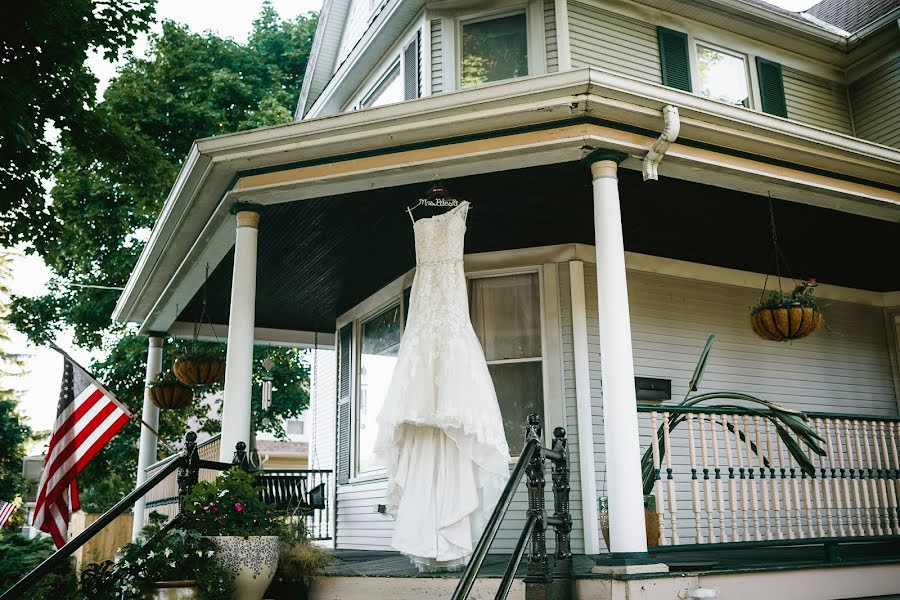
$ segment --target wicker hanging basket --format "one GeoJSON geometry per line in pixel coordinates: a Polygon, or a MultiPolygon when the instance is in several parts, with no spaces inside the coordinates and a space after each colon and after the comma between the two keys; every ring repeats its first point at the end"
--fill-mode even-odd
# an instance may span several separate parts
{"type": "Polygon", "coordinates": [[[789,341],[803,338],[809,335],[817,329],[821,323],[821,314],[817,307],[802,306],[798,304],[770,308],[761,308],[754,311],[751,315],[751,326],[753,330],[760,338],[771,341],[789,341]]]}
{"type": "Polygon", "coordinates": [[[159,385],[149,388],[150,397],[152,402],[161,409],[181,409],[187,407],[191,402],[193,398],[193,392],[191,388],[177,383],[170,383],[163,385],[159,385]]]}
{"type": "Polygon", "coordinates": [[[177,379],[184,384],[189,386],[198,385],[207,385],[219,382],[224,380],[225,370],[225,360],[207,360],[178,359],[174,362],[173,371],[177,379]]]}

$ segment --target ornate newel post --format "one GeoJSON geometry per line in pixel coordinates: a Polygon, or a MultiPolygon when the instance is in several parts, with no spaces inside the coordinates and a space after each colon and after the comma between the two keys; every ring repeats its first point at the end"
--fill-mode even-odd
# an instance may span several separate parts
{"type": "Polygon", "coordinates": [[[551,582],[546,550],[546,523],[544,491],[545,487],[544,462],[544,450],[542,442],[542,429],[539,415],[531,414],[528,418],[525,441],[537,440],[537,449],[526,468],[528,499],[528,517],[534,516],[537,520],[532,534],[527,575],[524,579],[526,586],[526,600],[545,600],[548,596],[547,586],[551,582]]]}
{"type": "Polygon", "coordinates": [[[200,460],[196,442],[197,436],[196,432],[189,431],[185,437],[185,444],[182,456],[184,462],[179,468],[177,472],[178,496],[179,513],[183,512],[186,497],[197,483],[199,479],[199,462],[200,460]]]}
{"type": "Polygon", "coordinates": [[[237,442],[233,458],[231,464],[240,468],[246,472],[250,472],[250,464],[247,452],[247,445],[243,442],[237,442]]]}
{"type": "Polygon", "coordinates": [[[553,524],[556,534],[556,544],[555,561],[552,575],[554,591],[554,598],[565,599],[574,598],[574,584],[572,564],[571,542],[572,520],[570,512],[570,470],[569,453],[565,428],[557,427],[554,431],[554,439],[551,451],[557,455],[551,458],[551,472],[553,484],[554,506],[553,524]]]}

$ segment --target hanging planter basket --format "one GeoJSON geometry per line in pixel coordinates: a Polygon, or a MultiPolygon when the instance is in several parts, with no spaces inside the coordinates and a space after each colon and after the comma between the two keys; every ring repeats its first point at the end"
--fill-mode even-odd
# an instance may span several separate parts
{"type": "Polygon", "coordinates": [[[188,406],[193,399],[193,390],[189,387],[179,382],[171,372],[160,374],[154,382],[150,384],[148,389],[151,401],[160,409],[182,409],[188,406]]]}
{"type": "Polygon", "coordinates": [[[806,337],[815,331],[821,323],[822,319],[819,309],[814,306],[805,306],[795,303],[789,305],[754,309],[750,318],[752,330],[762,339],[772,341],[791,341],[806,337]]]}
{"type": "Polygon", "coordinates": [[[225,370],[225,361],[220,359],[208,358],[201,359],[193,358],[182,358],[174,360],[173,371],[177,379],[182,383],[189,386],[200,385],[208,385],[220,382],[224,380],[225,370]]]}

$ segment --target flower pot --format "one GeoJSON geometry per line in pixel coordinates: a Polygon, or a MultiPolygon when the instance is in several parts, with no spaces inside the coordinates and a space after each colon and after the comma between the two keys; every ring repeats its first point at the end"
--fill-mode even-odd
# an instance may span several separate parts
{"type": "Polygon", "coordinates": [[[266,600],[307,600],[309,596],[309,585],[301,581],[294,581],[288,580],[282,577],[277,577],[270,585],[265,595],[266,600]]]}
{"type": "Polygon", "coordinates": [[[186,385],[206,385],[219,382],[224,379],[225,371],[225,360],[193,360],[177,359],[173,366],[173,371],[177,379],[186,385]]]}
{"type": "Polygon", "coordinates": [[[773,308],[765,308],[754,311],[751,315],[751,327],[756,334],[763,339],[773,341],[788,341],[802,338],[807,336],[817,329],[821,322],[821,314],[817,308],[811,307],[804,307],[797,304],[773,308]]]}
{"type": "Polygon", "coordinates": [[[168,384],[149,388],[151,401],[158,407],[162,409],[179,409],[184,408],[189,405],[193,398],[193,391],[188,387],[178,384],[168,384]]]}
{"type": "Polygon", "coordinates": [[[145,600],[195,600],[199,599],[199,591],[194,580],[188,581],[174,581],[154,582],[153,588],[145,592],[145,600]]]}
{"type": "MultiPolygon", "coordinates": [[[[656,507],[655,497],[651,495],[644,497],[645,513],[645,530],[647,545],[648,547],[655,546],[659,544],[660,531],[659,526],[659,516],[656,507]]],[[[601,533],[607,548],[610,549],[610,533],[608,505],[608,497],[601,497],[599,500],[599,517],[601,533]]]]}
{"type": "Polygon", "coordinates": [[[208,536],[215,549],[214,559],[231,574],[235,581],[234,600],[262,600],[275,574],[278,563],[281,543],[277,536],[252,536],[245,538],[238,536],[208,536]]]}

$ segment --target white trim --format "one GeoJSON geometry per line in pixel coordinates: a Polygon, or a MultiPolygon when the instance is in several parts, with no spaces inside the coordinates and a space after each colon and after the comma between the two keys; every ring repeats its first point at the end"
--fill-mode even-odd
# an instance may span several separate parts
{"type": "Polygon", "coordinates": [[[599,512],[597,504],[595,450],[593,431],[593,409],[591,395],[591,384],[588,343],[587,317],[583,261],[569,261],[575,382],[576,392],[576,407],[579,448],[578,456],[581,478],[581,502],[583,518],[585,554],[600,554],[599,528],[599,512]]]}
{"type": "MultiPolygon", "coordinates": [[[[286,347],[313,349],[316,345],[316,332],[256,327],[254,331],[254,340],[257,345],[272,345],[286,347]]],[[[198,339],[203,341],[224,343],[227,339],[228,333],[228,324],[211,324],[205,323],[200,326],[198,339]]],[[[173,337],[186,339],[193,338],[195,324],[188,322],[176,321],[168,328],[167,333],[173,337]]],[[[335,349],[335,334],[331,332],[318,332],[318,349],[335,349]]]]}
{"type": "Polygon", "coordinates": [[[750,63],[751,59],[750,55],[744,52],[734,50],[697,38],[692,38],[692,44],[693,54],[691,62],[691,66],[694,71],[692,75],[695,79],[697,89],[693,91],[702,97],[705,97],[699,90],[701,86],[701,79],[699,65],[699,50],[701,46],[709,50],[740,59],[744,67],[745,84],[747,89],[748,98],[750,105],[746,107],[739,105],[716,100],[732,106],[741,107],[753,110],[760,110],[761,105],[756,88],[758,84],[751,75],[750,63]]]}
{"type": "Polygon", "coordinates": [[[557,67],[559,71],[567,71],[572,68],[571,61],[571,47],[569,31],[568,4],[567,0],[554,0],[556,34],[557,52],[557,67]]]}

